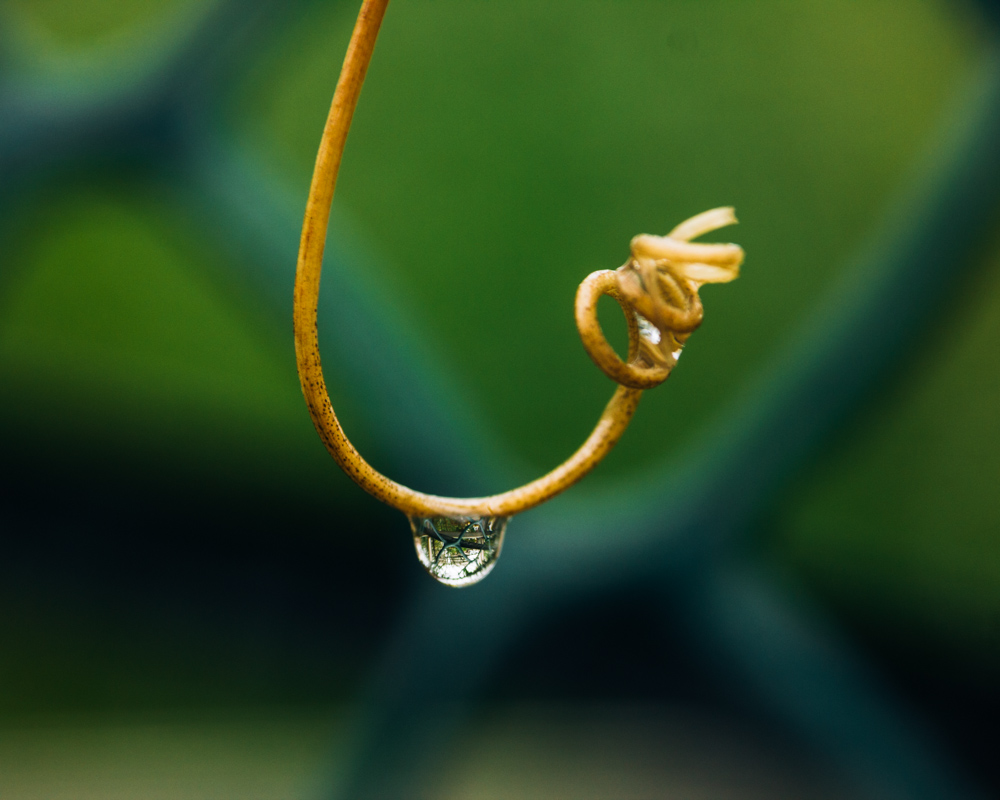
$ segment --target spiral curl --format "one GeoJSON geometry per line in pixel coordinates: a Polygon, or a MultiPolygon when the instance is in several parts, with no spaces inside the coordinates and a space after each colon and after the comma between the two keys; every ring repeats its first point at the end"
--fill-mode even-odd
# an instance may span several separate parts
{"type": "Polygon", "coordinates": [[[604,270],[592,273],[581,283],[577,294],[575,312],[577,325],[585,349],[596,365],[617,384],[635,389],[649,389],[662,383],[670,374],[688,337],[702,323],[704,312],[698,291],[705,283],[727,283],[738,277],[745,253],[739,245],[694,243],[689,240],[737,222],[732,206],[707,211],[686,220],[665,236],[642,234],[632,238],[630,259],[616,271],[604,270]],[[624,362],[605,337],[597,317],[597,301],[605,294],[615,299],[623,310],[629,330],[629,351],[624,362]]]}

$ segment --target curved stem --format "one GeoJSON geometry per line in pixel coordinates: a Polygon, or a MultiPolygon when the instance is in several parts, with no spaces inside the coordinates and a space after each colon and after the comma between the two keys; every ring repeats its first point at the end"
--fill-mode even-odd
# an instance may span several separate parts
{"type": "MultiPolygon", "coordinates": [[[[604,458],[626,430],[643,392],[619,385],[588,439],[567,461],[533,482],[501,494],[478,498],[451,498],[425,494],[396,483],[371,467],[349,441],[332,407],[322,373],[316,321],[322,261],[333,194],[348,132],[377,36],[389,0],[364,0],[348,49],[322,139],[307,202],[296,274],[293,317],[298,371],[307,406],[320,437],[338,464],[357,484],[378,499],[412,516],[510,516],[541,504],[580,480],[604,458]]],[[[631,352],[637,348],[637,338],[634,322],[629,325],[631,352]]]]}

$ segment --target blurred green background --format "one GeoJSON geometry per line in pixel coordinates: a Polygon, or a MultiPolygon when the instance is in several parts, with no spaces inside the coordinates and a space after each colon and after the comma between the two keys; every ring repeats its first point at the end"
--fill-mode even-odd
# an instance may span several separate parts
{"type": "MultiPolygon", "coordinates": [[[[2,5],[0,156],[7,147],[0,228],[0,447],[9,477],[0,515],[6,560],[0,597],[0,796],[72,796],[45,779],[53,769],[78,791],[95,773],[67,766],[63,749],[37,732],[120,720],[182,717],[191,730],[229,744],[199,749],[230,765],[232,730],[264,731],[249,749],[300,737],[268,775],[299,775],[322,769],[326,741],[412,582],[422,580],[403,525],[341,476],[313,433],[295,377],[290,325],[293,259],[274,267],[285,288],[266,297],[246,273],[243,244],[204,213],[213,201],[185,176],[187,151],[161,153],[158,129],[136,146],[39,155],[12,145],[22,116],[92,103],[99,117],[107,97],[152,94],[160,70],[214,9],[196,0],[5,0],[2,5]]],[[[501,448],[510,480],[525,481],[563,459],[585,436],[612,389],[581,348],[571,313],[576,284],[591,270],[618,267],[635,232],[663,233],[688,216],[717,205],[735,205],[742,225],[725,232],[749,254],[739,282],[705,291],[706,320],[668,384],[646,395],[625,440],[579,491],[608,487],[686,455],[794,339],[900,195],[928,167],[986,49],[985,24],[974,7],[956,2],[735,2],[393,0],[354,123],[335,202],[338,224],[365,247],[363,284],[381,311],[388,337],[408,342],[452,411],[501,448]]],[[[754,554],[831,615],[942,729],[971,771],[986,775],[989,745],[962,737],[997,706],[1000,630],[1000,267],[995,232],[977,242],[977,264],[940,288],[935,312],[862,406],[804,462],[758,518],[754,554]]],[[[303,3],[224,55],[227,66],[191,87],[195,133],[236,154],[298,214],[357,4],[303,3]]],[[[327,374],[346,429],[379,468],[394,467],[363,389],[327,374]]],[[[185,784],[162,796],[246,796],[221,779],[215,793],[185,784]]],[[[312,779],[289,778],[259,796],[307,795],[312,779]]],[[[625,330],[612,303],[601,319],[621,343],[625,330]]],[[[423,490],[446,493],[462,489],[430,476],[423,490]]]]}

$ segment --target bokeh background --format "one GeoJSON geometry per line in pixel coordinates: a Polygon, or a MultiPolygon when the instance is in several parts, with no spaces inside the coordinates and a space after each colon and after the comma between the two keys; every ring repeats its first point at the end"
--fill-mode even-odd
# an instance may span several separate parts
{"type": "MultiPolygon", "coordinates": [[[[499,491],[547,470],[582,442],[613,388],[581,349],[571,316],[575,286],[590,270],[618,267],[635,232],[662,233],[704,208],[734,204],[747,261],[738,283],[705,291],[707,317],[668,384],[647,394],[625,439],[591,477],[569,494],[510,523],[503,559],[483,585],[456,592],[433,584],[415,560],[406,519],[369,498],[341,475],[313,432],[296,380],[290,321],[295,252],[312,163],[358,3],[314,0],[4,0],[0,5],[0,755],[2,798],[599,798],[971,798],[996,796],[1000,660],[1000,55],[992,6],[969,1],[393,0],[351,133],[334,209],[319,319],[327,380],[347,431],[375,466],[424,490],[451,495],[499,491]]],[[[625,327],[611,303],[601,319],[621,344],[625,327]]]]}

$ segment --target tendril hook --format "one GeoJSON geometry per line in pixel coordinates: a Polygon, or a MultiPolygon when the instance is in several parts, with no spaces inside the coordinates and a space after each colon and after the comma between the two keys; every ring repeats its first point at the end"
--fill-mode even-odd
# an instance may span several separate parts
{"type": "Polygon", "coordinates": [[[629,260],[616,271],[606,270],[592,273],[580,284],[575,303],[576,322],[586,351],[603,372],[619,384],[589,437],[566,461],[533,482],[500,494],[476,498],[452,498],[426,494],[394,482],[371,467],[348,439],[331,404],[322,371],[316,322],[321,268],[333,195],[346,140],[388,0],[364,0],[347,52],[320,145],[305,212],[296,275],[293,318],[298,372],[305,400],[318,433],[333,458],[354,481],[373,496],[412,517],[444,516],[462,519],[509,517],[545,502],[583,478],[605,457],[623,434],[635,412],[642,391],[662,383],[670,374],[686,340],[702,321],[704,311],[697,291],[703,284],[729,282],[738,276],[744,250],[734,244],[697,244],[691,239],[736,222],[732,207],[716,208],[686,220],[665,236],[641,235],[632,238],[629,260]],[[627,321],[629,345],[627,359],[623,361],[605,339],[597,318],[597,301],[605,293],[620,303],[627,321]]]}

